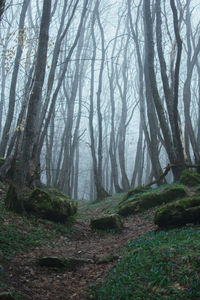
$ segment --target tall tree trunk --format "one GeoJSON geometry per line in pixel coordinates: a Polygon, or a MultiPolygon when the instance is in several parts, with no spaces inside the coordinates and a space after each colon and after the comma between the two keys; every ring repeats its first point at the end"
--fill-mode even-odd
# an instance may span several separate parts
{"type": "Polygon", "coordinates": [[[40,28],[39,41],[37,54],[37,58],[34,76],[34,82],[32,91],[30,97],[26,122],[23,140],[22,145],[22,151],[20,157],[19,163],[16,167],[14,182],[14,186],[11,185],[8,192],[7,203],[8,209],[13,210],[18,212],[23,211],[23,206],[22,195],[24,186],[27,184],[29,185],[35,171],[35,167],[32,160],[33,148],[35,141],[37,133],[37,127],[38,113],[42,91],[45,75],[47,53],[49,36],[50,17],[51,9],[51,1],[47,0],[44,0],[42,16],[40,28]],[[13,198],[11,195],[12,192],[13,198]]]}
{"type": "Polygon", "coordinates": [[[27,10],[30,0],[24,0],[22,8],[19,22],[18,37],[18,44],[14,63],[14,67],[11,82],[9,100],[9,104],[8,111],[5,124],[4,127],[2,138],[0,146],[0,156],[4,157],[9,139],[11,123],[12,123],[13,119],[14,112],[16,99],[16,91],[17,81],[20,63],[20,61],[23,51],[24,30],[24,24],[27,10]]]}

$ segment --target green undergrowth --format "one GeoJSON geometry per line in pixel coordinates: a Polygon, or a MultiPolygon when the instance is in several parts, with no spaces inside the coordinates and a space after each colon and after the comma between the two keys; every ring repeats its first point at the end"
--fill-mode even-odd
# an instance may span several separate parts
{"type": "Polygon", "coordinates": [[[129,299],[142,300],[159,300],[163,299],[172,300],[182,299],[180,300],[200,299],[200,226],[192,226],[166,231],[152,232],[142,236],[138,239],[132,241],[122,250],[124,257],[112,270],[108,272],[104,282],[98,285],[92,286],[92,292],[94,299],[103,300],[125,300],[129,299]]]}
{"type": "Polygon", "coordinates": [[[48,245],[49,247],[53,247],[55,239],[57,240],[60,236],[64,235],[69,238],[73,233],[71,226],[75,220],[70,220],[70,224],[66,225],[60,224],[56,224],[52,222],[37,218],[33,217],[20,216],[5,210],[4,206],[0,201],[0,240],[1,250],[3,254],[4,259],[9,259],[13,257],[18,253],[22,251],[26,251],[31,248],[33,248],[44,245],[48,245]]]}

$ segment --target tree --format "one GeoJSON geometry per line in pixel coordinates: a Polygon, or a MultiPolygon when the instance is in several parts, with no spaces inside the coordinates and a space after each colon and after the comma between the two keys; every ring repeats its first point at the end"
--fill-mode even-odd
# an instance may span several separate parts
{"type": "MultiPolygon", "coordinates": [[[[159,0],[156,1],[157,27],[157,36],[159,51],[159,60],[161,68],[162,83],[164,87],[165,99],[168,109],[168,116],[170,120],[171,128],[169,127],[162,102],[159,93],[155,72],[155,64],[154,66],[155,58],[154,48],[153,27],[153,23],[150,6],[150,1],[146,0],[144,3],[144,25],[145,29],[146,49],[146,57],[148,63],[147,67],[150,84],[151,89],[156,110],[161,128],[164,140],[165,148],[169,158],[170,163],[174,166],[172,169],[175,181],[179,179],[181,173],[185,167],[185,162],[182,145],[181,143],[180,132],[178,121],[178,82],[181,50],[178,51],[177,56],[176,69],[174,81],[175,82],[173,94],[168,90],[168,81],[166,76],[165,67],[165,63],[163,59],[162,51],[161,47],[162,43],[161,35],[160,4],[159,0]],[[171,112],[173,109],[173,114],[171,118],[171,112]],[[173,95],[173,101],[171,96],[171,95],[173,95]]],[[[180,38],[178,30],[177,23],[176,8],[172,6],[174,17],[174,29],[176,37],[180,48],[180,38]]],[[[173,5],[172,1],[170,5],[173,5]]]]}
{"type": "Polygon", "coordinates": [[[34,75],[34,81],[32,90],[30,96],[27,115],[26,122],[22,144],[20,157],[18,167],[17,165],[15,175],[14,182],[14,186],[11,185],[8,194],[10,196],[12,191],[13,196],[7,197],[8,202],[6,204],[9,209],[14,211],[19,212],[23,211],[23,206],[22,195],[24,187],[27,183],[29,185],[34,172],[36,168],[32,164],[33,147],[37,136],[37,130],[38,114],[45,74],[47,53],[49,36],[49,32],[51,13],[51,1],[45,0],[43,4],[43,9],[40,28],[39,40],[37,52],[37,58],[34,75]]]}
{"type": "Polygon", "coordinates": [[[2,17],[5,7],[6,0],[0,0],[0,20],[1,22],[2,17]]]}

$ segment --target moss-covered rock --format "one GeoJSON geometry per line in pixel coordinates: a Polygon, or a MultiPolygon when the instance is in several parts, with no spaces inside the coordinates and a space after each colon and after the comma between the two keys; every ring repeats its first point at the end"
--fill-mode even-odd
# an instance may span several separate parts
{"type": "Polygon", "coordinates": [[[184,225],[188,223],[199,223],[200,221],[200,197],[194,197],[192,198],[187,198],[179,200],[173,203],[171,203],[157,210],[155,214],[154,221],[155,224],[162,228],[173,226],[179,226],[184,225]]]}
{"type": "Polygon", "coordinates": [[[77,211],[77,203],[64,195],[64,194],[60,192],[55,190],[51,191],[47,191],[40,189],[36,188],[28,197],[25,198],[24,205],[26,211],[39,217],[47,219],[53,221],[58,222],[62,222],[60,223],[66,222],[69,217],[74,215],[77,211]]]}
{"type": "Polygon", "coordinates": [[[184,187],[180,185],[172,185],[174,186],[169,186],[164,188],[157,191],[150,191],[149,193],[145,193],[140,195],[132,196],[128,199],[125,201],[121,201],[119,204],[119,211],[118,213],[123,216],[126,216],[130,214],[134,214],[138,212],[144,211],[150,208],[160,205],[164,203],[168,203],[182,197],[184,197],[187,195],[186,191],[184,187]]]}
{"type": "Polygon", "coordinates": [[[92,229],[105,230],[112,230],[121,231],[123,228],[123,224],[119,215],[117,214],[111,214],[113,215],[104,216],[96,219],[92,219],[90,222],[92,229]]]}
{"type": "Polygon", "coordinates": [[[180,182],[184,184],[185,185],[191,186],[195,186],[200,185],[200,174],[196,172],[191,171],[187,169],[183,171],[180,177],[180,182]]]}
{"type": "Polygon", "coordinates": [[[72,271],[76,270],[77,267],[87,263],[93,263],[93,261],[89,259],[71,258],[62,258],[54,257],[48,256],[50,257],[43,257],[38,259],[37,264],[42,267],[54,268],[63,270],[72,271]]]}
{"type": "Polygon", "coordinates": [[[135,196],[139,194],[141,194],[150,190],[152,189],[150,187],[138,186],[140,187],[136,187],[131,189],[126,193],[122,199],[122,201],[126,201],[128,199],[133,196],[135,196]]]}

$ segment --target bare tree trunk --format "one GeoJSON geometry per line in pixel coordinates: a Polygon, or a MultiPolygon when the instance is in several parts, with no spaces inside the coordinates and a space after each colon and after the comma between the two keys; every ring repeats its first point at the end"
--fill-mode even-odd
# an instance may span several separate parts
{"type": "Polygon", "coordinates": [[[4,13],[5,6],[6,0],[0,0],[0,21],[1,21],[3,13],[4,13]]]}
{"type": "Polygon", "coordinates": [[[120,85],[119,80],[119,74],[117,74],[117,78],[116,78],[121,100],[122,107],[121,112],[120,122],[118,130],[118,134],[119,138],[118,147],[119,162],[121,171],[121,176],[122,188],[124,191],[128,191],[130,187],[130,185],[128,177],[126,172],[125,159],[125,155],[126,135],[126,127],[128,109],[127,104],[127,92],[128,80],[127,75],[128,67],[127,54],[129,41],[129,37],[128,35],[124,48],[124,54],[122,66],[122,71],[123,87],[120,85]]]}
{"type": "MultiPolygon", "coordinates": [[[[153,29],[153,24],[151,15],[150,4],[150,0],[144,0],[144,24],[145,28],[146,50],[148,62],[148,70],[151,88],[156,110],[161,128],[163,134],[165,146],[170,162],[175,165],[172,169],[175,181],[179,179],[181,173],[184,168],[184,160],[182,160],[182,156],[180,157],[174,144],[171,135],[170,129],[168,125],[163,106],[160,97],[158,90],[154,66],[154,52],[153,29]]],[[[178,110],[177,109],[177,98],[174,103],[174,109],[178,110]]],[[[172,134],[178,134],[177,131],[172,134]]],[[[178,75],[178,71],[176,77],[176,79],[178,75]]],[[[181,137],[177,137],[177,139],[179,138],[181,137]]],[[[178,70],[178,65],[177,68],[178,70]]]]}
{"type": "MultiPolygon", "coordinates": [[[[140,47],[139,42],[139,36],[137,24],[136,22],[135,26],[135,30],[134,27],[131,12],[131,5],[130,0],[128,2],[128,14],[130,26],[131,33],[135,43],[139,72],[139,95],[140,113],[140,117],[141,123],[144,133],[150,157],[152,164],[152,168],[154,177],[158,179],[162,173],[162,170],[160,165],[158,147],[158,131],[157,118],[154,106],[149,80],[147,68],[148,61],[145,57],[144,67],[142,61],[142,56],[140,47]],[[145,111],[144,92],[144,85],[146,88],[146,93],[147,113],[149,125],[149,133],[146,123],[145,111]],[[145,85],[143,81],[145,77],[145,85]]],[[[142,153],[142,145],[141,136],[138,141],[138,145],[139,149],[137,150],[136,159],[136,168],[137,170],[140,162],[139,159],[140,159],[139,152],[142,153]]],[[[134,171],[132,179],[132,185],[134,185],[135,176],[138,173],[134,171]]],[[[137,18],[139,17],[141,1],[137,11],[137,18]]],[[[139,133],[141,134],[141,129],[139,133]]]]}
{"type": "Polygon", "coordinates": [[[33,146],[36,138],[37,130],[38,111],[40,103],[40,99],[45,76],[46,62],[49,34],[50,19],[51,7],[51,1],[45,0],[43,4],[43,9],[41,23],[40,28],[39,41],[37,55],[37,60],[35,69],[34,80],[33,88],[31,93],[30,98],[25,129],[24,134],[22,145],[22,154],[21,152],[19,163],[16,169],[14,181],[14,186],[10,185],[6,204],[8,209],[13,210],[17,212],[23,211],[23,206],[22,195],[25,184],[29,185],[32,177],[35,170],[35,166],[32,163],[33,146]],[[13,194],[13,197],[10,195],[13,194]]]}
{"type": "Polygon", "coordinates": [[[18,35],[18,43],[14,64],[14,68],[12,76],[10,89],[9,102],[9,106],[6,121],[4,127],[2,138],[0,146],[0,156],[4,156],[6,151],[6,149],[9,139],[11,123],[12,123],[14,112],[16,99],[16,92],[17,80],[19,69],[20,63],[20,59],[22,55],[23,51],[24,30],[24,23],[26,15],[27,10],[30,0],[24,0],[22,8],[19,22],[18,35]]]}

